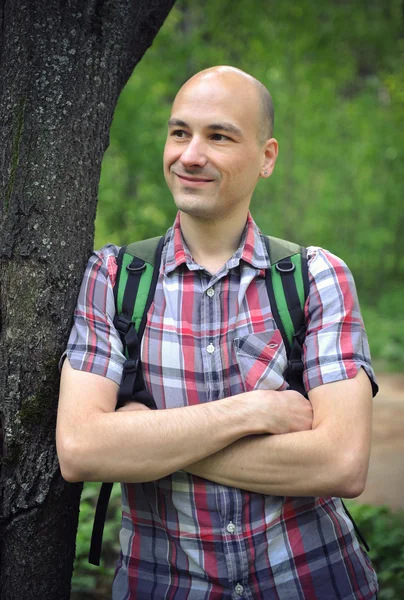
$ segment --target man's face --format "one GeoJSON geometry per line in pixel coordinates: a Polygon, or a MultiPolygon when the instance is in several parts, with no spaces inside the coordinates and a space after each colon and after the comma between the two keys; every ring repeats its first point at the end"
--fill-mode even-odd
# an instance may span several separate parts
{"type": "Polygon", "coordinates": [[[259,120],[261,116],[259,97],[256,89],[246,77],[229,73],[224,75],[210,74],[194,78],[185,84],[178,94],[173,105],[164,153],[164,174],[177,206],[183,212],[196,217],[209,220],[226,219],[235,214],[246,213],[257,181],[264,170],[272,172],[275,161],[268,165],[268,142],[260,144],[258,140],[259,120]]]}

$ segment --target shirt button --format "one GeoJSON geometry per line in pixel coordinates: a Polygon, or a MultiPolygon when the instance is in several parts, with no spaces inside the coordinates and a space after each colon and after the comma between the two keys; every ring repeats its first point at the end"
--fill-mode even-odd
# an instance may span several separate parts
{"type": "Polygon", "coordinates": [[[207,294],[211,299],[214,296],[215,292],[213,288],[209,288],[206,293],[207,293],[207,294]]]}
{"type": "Polygon", "coordinates": [[[214,345],[213,344],[209,344],[206,349],[209,354],[210,354],[214,353],[215,349],[214,345]]]}
{"type": "Polygon", "coordinates": [[[226,528],[229,533],[234,533],[236,529],[236,527],[233,522],[230,521],[227,526],[226,528]]]}
{"type": "Polygon", "coordinates": [[[241,584],[237,584],[235,587],[235,591],[237,595],[241,596],[243,593],[244,589],[242,585],[241,584]]]}

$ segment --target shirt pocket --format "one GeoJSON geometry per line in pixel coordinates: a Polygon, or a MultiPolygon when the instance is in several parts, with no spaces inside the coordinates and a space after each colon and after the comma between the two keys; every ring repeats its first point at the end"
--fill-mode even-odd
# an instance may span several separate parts
{"type": "Polygon", "coordinates": [[[234,340],[234,348],[241,376],[243,380],[245,391],[249,391],[261,389],[270,390],[286,390],[288,386],[284,379],[283,375],[287,366],[287,361],[285,348],[280,330],[272,330],[261,333],[250,334],[234,340]]]}

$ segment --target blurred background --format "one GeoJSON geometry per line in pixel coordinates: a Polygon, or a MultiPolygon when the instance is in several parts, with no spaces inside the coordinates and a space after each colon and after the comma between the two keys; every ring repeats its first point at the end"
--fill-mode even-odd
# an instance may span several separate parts
{"type": "MultiPolygon", "coordinates": [[[[120,245],[166,232],[175,217],[176,209],[163,177],[162,156],[171,104],[177,90],[193,73],[212,65],[229,64],[247,71],[263,82],[271,92],[275,107],[275,135],[281,148],[273,177],[258,185],[251,205],[252,213],[263,232],[307,245],[321,245],[345,259],[354,274],[376,371],[380,378],[381,392],[375,401],[374,446],[368,485],[363,497],[349,506],[368,539],[381,584],[380,600],[404,598],[404,486],[403,462],[404,384],[404,283],[404,0],[283,0],[219,0],[178,0],[155,40],[122,92],[115,114],[100,181],[95,244],[96,249],[109,242],[120,245]]],[[[110,598],[110,586],[118,550],[119,509],[119,488],[116,484],[105,535],[103,567],[91,568],[86,561],[97,484],[86,484],[83,494],[72,597],[76,600],[110,598]]]]}

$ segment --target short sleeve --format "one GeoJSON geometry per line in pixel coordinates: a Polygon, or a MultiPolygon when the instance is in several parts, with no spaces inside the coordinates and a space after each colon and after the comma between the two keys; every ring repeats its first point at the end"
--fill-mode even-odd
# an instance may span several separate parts
{"type": "Polygon", "coordinates": [[[373,395],[377,394],[378,388],[371,362],[369,346],[360,308],[353,276],[344,261],[327,251],[317,247],[308,247],[308,259],[310,290],[305,306],[307,331],[304,347],[304,383],[307,391],[323,384],[355,377],[361,367],[365,370],[372,384],[373,395]]]}
{"type": "Polygon", "coordinates": [[[106,377],[114,381],[119,385],[121,381],[123,363],[125,359],[121,340],[113,324],[115,313],[115,305],[113,291],[117,269],[116,258],[119,251],[118,246],[108,245],[92,254],[88,262],[82,282],[74,315],[74,322],[65,351],[61,358],[60,366],[67,355],[71,366],[75,369],[93,373],[106,377]]]}

